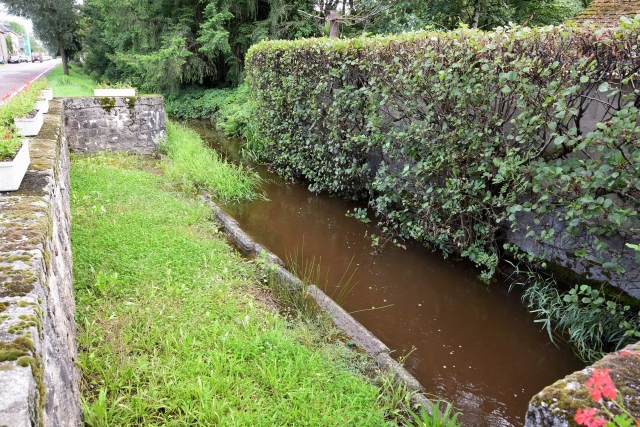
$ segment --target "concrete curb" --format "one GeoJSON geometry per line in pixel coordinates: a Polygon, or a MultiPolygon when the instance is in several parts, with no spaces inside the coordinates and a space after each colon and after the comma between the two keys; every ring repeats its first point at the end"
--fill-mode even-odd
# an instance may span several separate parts
{"type": "MultiPolygon", "coordinates": [[[[421,393],[424,389],[416,378],[411,374],[399,363],[391,357],[389,348],[373,334],[315,285],[307,287],[309,293],[322,309],[326,313],[331,317],[335,325],[339,328],[376,360],[380,369],[394,373],[395,381],[406,386],[409,391],[414,392],[411,401],[414,408],[422,406],[431,414],[435,405],[421,393]]],[[[301,280],[284,268],[284,264],[280,258],[256,242],[241,229],[237,221],[226,213],[216,204],[212,201],[209,194],[202,192],[201,198],[213,211],[235,244],[248,256],[265,256],[268,263],[278,265],[275,274],[293,289],[298,289],[304,285],[301,280]]]]}

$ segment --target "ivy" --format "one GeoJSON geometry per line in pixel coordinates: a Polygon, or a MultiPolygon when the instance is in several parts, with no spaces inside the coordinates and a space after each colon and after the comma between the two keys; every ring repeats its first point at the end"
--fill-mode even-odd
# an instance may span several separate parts
{"type": "Polygon", "coordinates": [[[619,28],[608,30],[570,26],[535,28],[513,26],[485,32],[463,28],[452,32],[414,32],[396,36],[261,42],[247,52],[248,73],[256,104],[255,129],[272,166],[282,175],[309,181],[312,192],[324,190],[352,197],[367,196],[384,230],[422,241],[447,253],[459,253],[482,267],[485,280],[493,276],[506,233],[520,228],[539,241],[584,234],[593,242],[593,248],[575,253],[619,274],[625,272],[615,257],[604,260],[598,252],[607,249],[606,237],[618,235],[626,242],[637,238],[637,212],[640,202],[640,128],[639,124],[640,16],[633,20],[623,18],[619,28]],[[525,229],[524,216],[532,214],[538,227],[525,229]],[[550,217],[564,225],[559,228],[548,225],[550,217]]]}

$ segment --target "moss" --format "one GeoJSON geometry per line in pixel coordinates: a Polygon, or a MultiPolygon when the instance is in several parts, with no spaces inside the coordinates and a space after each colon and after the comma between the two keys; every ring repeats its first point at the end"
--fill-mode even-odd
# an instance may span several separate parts
{"type": "Polygon", "coordinates": [[[0,302],[0,313],[4,312],[9,307],[9,303],[7,302],[0,302]]]}
{"type": "Polygon", "coordinates": [[[108,113],[110,113],[115,107],[116,103],[116,99],[112,97],[99,97],[98,100],[103,109],[108,113]]]}
{"type": "Polygon", "coordinates": [[[8,343],[0,342],[0,362],[9,361],[14,361],[23,356],[27,356],[35,352],[33,341],[31,340],[30,336],[26,335],[25,336],[19,337],[8,343]]]}
{"type": "Polygon", "coordinates": [[[39,334],[41,331],[41,324],[38,319],[34,316],[30,315],[22,315],[18,317],[22,320],[16,324],[8,328],[8,333],[15,334],[23,334],[25,330],[31,327],[38,327],[39,334]]]}
{"type": "Polygon", "coordinates": [[[32,363],[35,363],[35,361],[33,357],[29,356],[23,356],[19,358],[18,357],[17,362],[18,366],[22,367],[26,367],[31,366],[32,363]]]}
{"type": "Polygon", "coordinates": [[[129,110],[133,110],[135,107],[137,99],[137,97],[127,97],[126,100],[129,110]]]}

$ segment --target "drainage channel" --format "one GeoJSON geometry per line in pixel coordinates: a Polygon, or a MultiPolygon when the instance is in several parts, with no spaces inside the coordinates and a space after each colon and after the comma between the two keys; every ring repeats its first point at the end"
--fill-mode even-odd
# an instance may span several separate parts
{"type": "MultiPolygon", "coordinates": [[[[257,170],[266,181],[263,188],[270,200],[226,205],[225,209],[249,236],[284,260],[290,254],[304,250],[305,259],[315,257],[329,278],[328,295],[339,291],[332,288],[350,266],[357,269],[353,278],[356,285],[341,303],[342,307],[391,349],[396,359],[406,357],[404,366],[425,387],[427,396],[440,397],[453,403],[463,414],[460,420],[468,426],[522,426],[529,399],[546,386],[584,366],[566,345],[554,345],[521,305],[519,294],[509,292],[505,283],[487,285],[477,279],[478,271],[471,263],[446,259],[414,242],[402,242],[402,246],[388,245],[378,254],[371,245],[371,234],[381,234],[375,226],[345,216],[346,211],[366,205],[322,194],[311,193],[303,185],[287,182],[263,167],[257,166],[257,170]]],[[[238,154],[239,141],[226,138],[205,122],[192,121],[187,123],[213,147],[233,161],[243,161],[238,154]]]]}

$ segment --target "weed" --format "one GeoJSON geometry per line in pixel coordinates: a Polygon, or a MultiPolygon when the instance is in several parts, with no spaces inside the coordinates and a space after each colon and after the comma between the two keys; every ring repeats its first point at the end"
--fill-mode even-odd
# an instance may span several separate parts
{"type": "Polygon", "coordinates": [[[434,408],[438,408],[438,410],[433,410],[430,414],[423,405],[418,414],[412,412],[410,413],[412,420],[411,427],[459,427],[463,425],[457,421],[457,417],[461,414],[458,412],[453,412],[454,410],[453,406],[449,403],[438,400],[434,403],[434,408]],[[443,403],[445,404],[444,412],[441,413],[439,409],[443,403]]]}
{"type": "Polygon", "coordinates": [[[257,190],[262,181],[258,174],[243,166],[230,163],[223,160],[217,152],[208,148],[196,132],[183,125],[168,121],[167,126],[167,138],[161,148],[167,155],[171,161],[166,164],[166,172],[169,177],[189,188],[195,185],[211,193],[221,201],[251,200],[266,197],[257,190]]]}
{"type": "Polygon", "coordinates": [[[148,425],[337,426],[341,425],[378,426],[390,425],[394,412],[379,399],[380,389],[356,373],[359,357],[339,341],[329,341],[336,334],[317,322],[287,318],[261,304],[251,295],[258,282],[253,265],[242,260],[218,233],[206,206],[176,191],[164,176],[134,169],[141,162],[134,157],[127,164],[124,157],[104,155],[100,157],[73,157],[71,177],[72,231],[78,331],[78,364],[82,372],[83,409],[88,426],[118,426],[148,425]]]}

